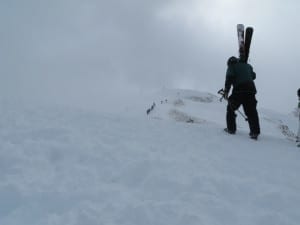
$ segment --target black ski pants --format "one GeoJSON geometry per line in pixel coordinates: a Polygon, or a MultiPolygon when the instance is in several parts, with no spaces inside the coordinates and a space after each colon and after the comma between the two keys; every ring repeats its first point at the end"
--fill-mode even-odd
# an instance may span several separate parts
{"type": "Polygon", "coordinates": [[[259,119],[256,107],[257,105],[257,101],[254,93],[240,92],[238,93],[234,93],[229,97],[228,101],[226,118],[227,126],[228,130],[235,132],[236,130],[236,116],[235,111],[242,105],[245,113],[248,119],[249,129],[250,127],[250,133],[255,134],[260,134],[260,130],[259,119]]]}

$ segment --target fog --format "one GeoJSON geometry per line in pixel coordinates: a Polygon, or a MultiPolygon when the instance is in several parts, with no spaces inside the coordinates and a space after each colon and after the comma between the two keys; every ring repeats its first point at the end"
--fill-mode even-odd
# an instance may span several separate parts
{"type": "Polygon", "coordinates": [[[300,85],[299,70],[299,31],[295,28],[299,27],[300,19],[297,12],[300,7],[299,1],[273,1],[203,0],[147,1],[129,0],[125,1],[117,0],[108,1],[96,0],[81,1],[77,0],[27,1],[5,0],[0,3],[1,40],[0,45],[0,94],[5,100],[35,101],[98,108],[112,108],[116,105],[125,105],[129,101],[143,100],[148,92],[165,88],[178,88],[193,89],[215,93],[224,86],[227,57],[238,54],[236,24],[241,23],[255,28],[250,55],[250,62],[256,70],[259,107],[268,108],[284,112],[291,112],[297,103],[296,92],[300,85]]]}

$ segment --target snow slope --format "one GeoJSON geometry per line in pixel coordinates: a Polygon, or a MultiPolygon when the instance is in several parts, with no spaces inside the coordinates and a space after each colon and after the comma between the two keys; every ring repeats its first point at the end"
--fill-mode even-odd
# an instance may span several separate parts
{"type": "MultiPolygon", "coordinates": [[[[224,115],[226,102],[219,102],[218,96],[212,94],[185,90],[165,90],[153,96],[156,107],[146,116],[146,107],[139,105],[140,109],[139,113],[133,114],[127,111],[119,114],[86,111],[60,107],[23,107],[1,102],[0,117],[0,225],[128,225],[254,225],[296,225],[300,224],[300,181],[299,177],[300,165],[300,150],[286,136],[297,129],[297,119],[292,115],[283,115],[263,109],[259,111],[261,121],[262,133],[258,141],[249,140],[247,123],[238,115],[238,133],[233,136],[222,131],[225,125],[224,115]]],[[[149,101],[149,107],[154,103],[149,101]]]]}

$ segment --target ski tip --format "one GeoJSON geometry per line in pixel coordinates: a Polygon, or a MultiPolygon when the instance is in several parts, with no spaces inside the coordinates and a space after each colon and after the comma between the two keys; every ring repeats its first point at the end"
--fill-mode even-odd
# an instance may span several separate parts
{"type": "Polygon", "coordinates": [[[248,27],[247,26],[246,31],[250,31],[253,32],[254,30],[254,28],[252,27],[248,27]]]}

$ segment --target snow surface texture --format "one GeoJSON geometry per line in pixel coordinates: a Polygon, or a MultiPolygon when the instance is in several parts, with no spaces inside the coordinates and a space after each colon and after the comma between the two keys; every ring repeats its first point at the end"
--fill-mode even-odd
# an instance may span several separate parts
{"type": "Polygon", "coordinates": [[[155,98],[156,105],[148,116],[145,112],[138,115],[126,114],[118,115],[106,113],[90,112],[56,107],[42,108],[17,107],[9,104],[1,104],[0,117],[0,225],[157,225],[275,225],[300,225],[300,181],[299,177],[300,165],[300,149],[284,135],[287,128],[291,132],[297,130],[298,120],[294,115],[283,115],[263,109],[259,110],[262,133],[257,142],[248,138],[248,124],[238,115],[238,130],[236,136],[224,133],[226,102],[219,102],[218,96],[194,91],[170,90],[159,93],[155,98]]]}

